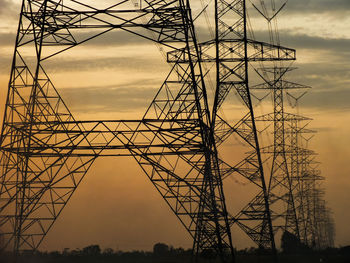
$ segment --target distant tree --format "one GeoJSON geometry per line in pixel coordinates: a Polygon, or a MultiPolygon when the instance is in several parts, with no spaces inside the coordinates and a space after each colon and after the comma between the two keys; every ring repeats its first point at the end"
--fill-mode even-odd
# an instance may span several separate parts
{"type": "Polygon", "coordinates": [[[68,248],[64,248],[62,252],[62,255],[67,256],[69,253],[70,255],[70,249],[68,248]]]}
{"type": "Polygon", "coordinates": [[[106,255],[113,255],[114,254],[114,250],[111,248],[106,248],[105,250],[104,248],[103,254],[106,255]]]}
{"type": "Polygon", "coordinates": [[[235,253],[242,255],[244,255],[248,253],[247,250],[248,252],[248,248],[244,248],[244,249],[239,250],[235,253]]]}
{"type": "Polygon", "coordinates": [[[204,249],[201,253],[201,257],[208,259],[212,259],[215,258],[216,254],[214,249],[204,249]]]}
{"type": "Polygon", "coordinates": [[[84,255],[91,256],[95,256],[100,254],[101,253],[101,249],[100,249],[99,245],[92,245],[88,246],[82,249],[83,256],[84,255]]]}
{"type": "Polygon", "coordinates": [[[77,248],[78,249],[72,250],[70,252],[70,256],[78,256],[82,255],[82,251],[81,250],[77,248]]]}
{"type": "Polygon", "coordinates": [[[169,246],[163,243],[156,243],[153,247],[153,254],[157,256],[165,256],[169,254],[169,246]]]}
{"type": "Polygon", "coordinates": [[[281,243],[281,247],[284,253],[295,253],[298,249],[298,244],[299,242],[297,237],[293,234],[287,231],[285,231],[282,236],[281,243]]]}
{"type": "Polygon", "coordinates": [[[53,257],[57,257],[61,256],[61,253],[59,251],[52,251],[48,254],[51,254],[49,255],[53,257]]]}
{"type": "Polygon", "coordinates": [[[305,252],[306,251],[310,249],[307,246],[300,242],[300,240],[293,234],[287,231],[285,231],[282,236],[281,243],[281,245],[283,252],[288,254],[295,253],[305,252]]]}
{"type": "Polygon", "coordinates": [[[248,254],[254,255],[258,254],[259,249],[255,247],[250,247],[248,250],[248,254]]]}
{"type": "Polygon", "coordinates": [[[185,250],[181,247],[177,248],[174,249],[173,247],[172,254],[175,255],[184,255],[185,254],[185,250]]]}

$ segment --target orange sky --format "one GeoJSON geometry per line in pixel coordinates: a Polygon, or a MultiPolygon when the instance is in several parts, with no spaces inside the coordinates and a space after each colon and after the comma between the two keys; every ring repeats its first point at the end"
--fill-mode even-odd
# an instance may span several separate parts
{"type": "MultiPolygon", "coordinates": [[[[350,109],[348,100],[350,96],[350,29],[343,25],[348,24],[350,9],[346,10],[343,6],[328,8],[332,1],[322,0],[324,8],[316,9],[311,5],[316,1],[309,1],[309,9],[298,11],[298,4],[301,0],[294,3],[281,14],[280,23],[281,38],[283,45],[298,49],[298,61],[295,65],[299,68],[291,80],[312,86],[313,90],[304,98],[299,112],[314,119],[309,128],[317,129],[318,133],[312,141],[312,148],[318,152],[323,176],[325,176],[326,200],[333,211],[336,225],[336,245],[350,245],[350,211],[347,209],[350,195],[350,167],[349,163],[350,149],[350,109]]],[[[42,245],[42,250],[60,250],[66,247],[79,248],[92,244],[124,250],[141,249],[150,250],[155,242],[164,242],[174,246],[191,247],[192,242],[189,236],[132,158],[105,158],[97,161],[67,206],[42,245]]],[[[63,54],[49,62],[47,66],[50,76],[77,119],[121,119],[140,118],[167,74],[169,69],[156,46],[132,37],[112,33],[103,40],[97,40],[63,54]],[[115,37],[122,37],[115,44],[115,37]]],[[[9,0],[0,0],[0,60],[0,103],[2,112],[5,98],[16,27],[16,13],[19,4],[14,4],[9,0]],[[6,13],[1,10],[3,6],[8,6],[13,13],[6,13]]],[[[234,201],[246,192],[247,185],[228,179],[227,194],[233,201],[229,206],[239,207],[239,201],[234,201]]],[[[249,239],[239,231],[233,231],[234,245],[240,248],[253,245],[249,239]]],[[[259,27],[259,21],[252,19],[257,28],[257,32],[262,34],[264,29],[259,27]]],[[[225,111],[229,117],[232,109],[225,111]]],[[[349,4],[347,0],[338,3],[349,4]]]]}

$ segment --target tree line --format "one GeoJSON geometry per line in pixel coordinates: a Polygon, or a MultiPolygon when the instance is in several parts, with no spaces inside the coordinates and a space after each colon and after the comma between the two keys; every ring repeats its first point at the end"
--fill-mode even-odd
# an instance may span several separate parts
{"type": "MultiPolygon", "coordinates": [[[[66,248],[61,251],[41,252],[24,251],[15,257],[10,253],[4,253],[0,254],[0,263],[81,263],[142,263],[187,263],[191,262],[192,254],[192,249],[175,248],[164,243],[156,243],[153,247],[152,251],[127,251],[114,250],[111,248],[101,249],[100,245],[90,245],[81,249],[72,249],[66,248]]],[[[277,256],[277,262],[288,263],[329,263],[350,263],[350,246],[338,248],[330,248],[319,250],[310,249],[304,246],[291,237],[287,236],[282,239],[282,247],[277,256]]],[[[269,263],[275,260],[270,251],[253,247],[235,251],[236,259],[237,263],[269,263]]],[[[211,255],[215,254],[208,251],[204,251],[200,262],[207,263],[214,263],[220,262],[211,255]]]]}

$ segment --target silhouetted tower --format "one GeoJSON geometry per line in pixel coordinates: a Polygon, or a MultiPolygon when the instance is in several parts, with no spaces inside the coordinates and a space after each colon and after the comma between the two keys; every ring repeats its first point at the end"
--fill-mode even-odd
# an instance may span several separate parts
{"type": "MultiPolygon", "coordinates": [[[[213,254],[223,262],[234,262],[234,256],[231,235],[231,226],[237,223],[259,247],[275,250],[271,208],[277,193],[268,195],[280,186],[275,179],[267,186],[261,154],[267,150],[260,147],[250,88],[249,73],[250,63],[295,60],[295,50],[250,39],[248,32],[247,5],[245,0],[214,0],[215,38],[200,44],[197,39],[189,0],[115,1],[111,4],[99,3],[99,8],[79,1],[67,0],[23,0],[17,34],[0,143],[1,147],[0,173],[0,226],[5,247],[17,252],[28,249],[37,249],[97,157],[110,156],[133,156],[137,162],[193,239],[193,249],[196,260],[205,252],[213,254]],[[45,63],[65,51],[114,30],[122,30],[157,43],[167,52],[167,60],[172,69],[141,120],[90,121],[76,121],[45,71],[45,63]],[[241,175],[257,188],[260,192],[235,216],[227,210],[223,188],[223,177],[241,175]],[[234,133],[250,149],[241,162],[232,165],[218,157],[218,147],[234,133]],[[237,123],[228,123],[220,113],[220,109],[230,92],[236,92],[244,106],[245,111],[237,123]],[[211,105],[208,101],[203,63],[213,63],[216,71],[216,82],[214,100],[211,105]]],[[[275,126],[276,142],[273,147],[276,170],[282,171],[281,177],[288,182],[281,197],[288,203],[287,224],[297,232],[295,199],[292,193],[294,188],[285,168],[283,122],[279,119],[283,110],[281,92],[276,89],[275,126]]],[[[281,73],[274,72],[277,80],[281,73]]],[[[270,177],[275,178],[276,171],[270,177]]]]}
{"type": "Polygon", "coordinates": [[[307,87],[294,83],[285,80],[285,75],[293,68],[283,67],[275,67],[271,68],[265,68],[261,69],[262,74],[267,77],[264,83],[255,86],[251,89],[258,90],[266,90],[272,93],[272,97],[273,113],[257,117],[257,121],[272,123],[273,127],[273,145],[269,145],[262,148],[262,152],[268,156],[272,156],[270,167],[269,185],[268,190],[270,207],[273,220],[272,224],[274,229],[274,234],[280,230],[294,234],[298,238],[300,238],[298,217],[297,204],[295,193],[299,186],[299,182],[297,177],[293,172],[298,169],[298,165],[293,167],[292,152],[293,145],[288,143],[288,125],[290,122],[304,120],[302,117],[292,114],[286,112],[284,104],[285,102],[284,95],[287,90],[299,89],[307,87]]]}
{"type": "MultiPolygon", "coordinates": [[[[334,223],[330,215],[330,210],[326,207],[324,199],[324,188],[323,183],[325,179],[318,168],[319,164],[316,159],[317,155],[313,150],[310,150],[310,142],[316,132],[308,128],[311,119],[299,115],[299,118],[295,118],[290,123],[288,131],[291,148],[291,173],[296,184],[292,191],[295,197],[300,233],[300,241],[310,247],[319,249],[334,246],[334,223]],[[331,222],[328,226],[326,222],[331,222]]],[[[292,95],[288,90],[287,94],[293,101],[294,107],[298,107],[299,101],[307,93],[299,91],[308,87],[300,86],[298,95],[292,95]]]]}
{"type": "MultiPolygon", "coordinates": [[[[312,138],[315,132],[307,128],[311,119],[297,114],[287,112],[285,103],[289,100],[293,100],[292,107],[297,107],[300,99],[304,96],[310,87],[291,82],[286,80],[287,73],[295,69],[290,67],[261,68],[262,74],[266,78],[264,83],[252,87],[252,90],[268,90],[272,95],[272,103],[274,112],[255,118],[259,122],[264,122],[273,126],[273,145],[262,147],[262,153],[266,155],[265,162],[265,166],[271,166],[271,171],[269,189],[269,199],[273,226],[275,234],[278,230],[287,231],[295,236],[303,243],[311,247],[319,248],[323,247],[330,246],[332,238],[326,238],[326,236],[334,236],[334,227],[331,223],[328,228],[322,222],[330,222],[325,214],[325,208],[323,201],[321,182],[324,178],[320,176],[320,172],[317,168],[318,164],[315,159],[316,153],[309,149],[309,142],[312,138]],[[267,160],[272,159],[270,163],[267,160]]],[[[271,130],[265,128],[268,132],[271,130]]]]}
{"type": "Polygon", "coordinates": [[[210,43],[211,45],[215,44],[216,60],[216,73],[217,83],[212,118],[215,125],[217,142],[218,146],[232,134],[239,138],[244,145],[247,146],[248,154],[238,163],[230,167],[225,163],[222,164],[224,170],[228,170],[233,172],[232,176],[242,176],[259,189],[258,194],[237,214],[233,216],[232,220],[233,224],[237,224],[259,247],[269,249],[275,251],[275,243],[274,239],[268,198],[268,194],[255,119],[254,107],[251,96],[250,91],[249,71],[250,63],[257,62],[282,61],[295,60],[295,51],[281,46],[262,42],[249,38],[248,29],[247,4],[245,0],[235,1],[220,0],[215,2],[215,17],[216,29],[215,40],[210,43]],[[228,95],[233,90],[237,93],[242,103],[247,111],[238,122],[231,125],[225,121],[219,110],[228,95]]]}
{"type": "Polygon", "coordinates": [[[194,239],[195,253],[199,255],[204,250],[212,250],[224,261],[227,254],[233,262],[233,250],[227,211],[225,205],[215,143],[212,131],[206,93],[200,61],[189,1],[141,1],[135,10],[128,1],[118,1],[102,9],[74,1],[23,0],[6,105],[5,115],[1,137],[1,183],[0,224],[6,247],[17,251],[37,248],[69,200],[95,159],[101,156],[134,156],[151,181],[194,239]],[[176,50],[180,56],[172,63],[172,70],[141,121],[76,121],[66,106],[44,70],[45,61],[68,49],[115,29],[121,29],[158,43],[171,50],[176,50]],[[35,54],[35,61],[29,60],[30,54],[35,54]],[[78,32],[89,30],[83,37],[78,32]],[[187,62],[179,61],[186,56],[187,62]]]}

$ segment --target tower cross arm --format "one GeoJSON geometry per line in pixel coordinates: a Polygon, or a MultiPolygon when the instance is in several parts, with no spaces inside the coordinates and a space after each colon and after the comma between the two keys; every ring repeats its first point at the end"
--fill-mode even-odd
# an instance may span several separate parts
{"type": "MultiPolygon", "coordinates": [[[[202,152],[202,142],[198,139],[200,131],[196,120],[188,121],[180,120],[174,121],[143,120],[95,121],[37,122],[33,122],[32,135],[33,142],[31,146],[30,156],[60,157],[65,156],[89,156],[93,157],[102,156],[132,156],[135,150],[143,152],[149,155],[178,155],[180,154],[189,155],[202,152]]],[[[9,142],[4,141],[1,147],[2,151],[15,153],[21,155],[28,154],[25,147],[21,145],[16,146],[14,141],[9,142]]],[[[14,123],[13,128],[26,136],[27,125],[23,124],[14,123]]]]}
{"type": "MultiPolygon", "coordinates": [[[[249,39],[247,40],[248,47],[248,61],[254,62],[257,61],[287,61],[296,60],[296,51],[293,49],[281,46],[253,40],[249,39]]],[[[245,57],[241,55],[240,51],[244,45],[244,40],[240,39],[235,39],[231,40],[227,39],[228,40],[220,40],[220,62],[241,62],[245,61],[245,57]]],[[[199,43],[200,51],[200,58],[199,58],[201,62],[216,62],[215,53],[215,48],[216,44],[215,40],[210,40],[210,41],[199,43]]],[[[176,62],[179,63],[189,63],[188,54],[182,48],[167,52],[167,62],[172,63],[176,62]]]]}

